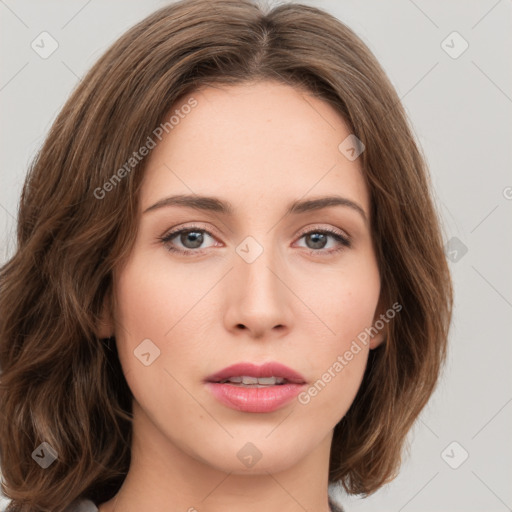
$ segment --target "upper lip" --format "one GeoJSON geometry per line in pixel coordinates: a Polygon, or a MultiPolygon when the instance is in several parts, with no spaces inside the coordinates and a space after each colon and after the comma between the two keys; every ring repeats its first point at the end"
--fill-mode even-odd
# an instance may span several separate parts
{"type": "Polygon", "coordinates": [[[260,378],[267,377],[273,377],[284,378],[286,381],[299,384],[305,383],[304,377],[296,371],[278,362],[268,362],[258,366],[249,362],[241,362],[227,367],[205,378],[207,382],[219,382],[232,377],[249,376],[260,378]]]}

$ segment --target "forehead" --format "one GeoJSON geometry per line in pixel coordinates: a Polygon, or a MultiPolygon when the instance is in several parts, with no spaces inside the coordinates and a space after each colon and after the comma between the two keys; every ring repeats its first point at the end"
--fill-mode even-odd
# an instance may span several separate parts
{"type": "Polygon", "coordinates": [[[142,189],[142,206],[159,199],[163,193],[203,194],[228,198],[235,206],[255,207],[265,200],[267,209],[270,205],[291,201],[308,195],[339,194],[356,200],[368,211],[368,194],[359,159],[351,161],[337,148],[351,133],[349,126],[335,109],[324,101],[295,88],[275,82],[257,82],[250,84],[204,87],[183,98],[173,106],[166,119],[173,117],[172,129],[168,125],[156,147],[150,154],[142,189]],[[192,109],[185,105],[195,105],[192,109]]]}

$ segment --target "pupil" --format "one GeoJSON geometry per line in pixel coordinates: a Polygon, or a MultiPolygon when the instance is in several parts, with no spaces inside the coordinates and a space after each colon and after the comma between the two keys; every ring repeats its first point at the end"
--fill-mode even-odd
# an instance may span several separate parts
{"type": "Polygon", "coordinates": [[[308,238],[313,240],[313,247],[309,247],[311,248],[320,249],[324,247],[325,245],[326,239],[326,235],[325,235],[321,233],[315,233],[311,235],[310,234],[308,238]],[[320,242],[317,240],[321,240],[320,242]]]}
{"type": "Polygon", "coordinates": [[[184,245],[185,247],[190,248],[196,248],[200,247],[203,241],[203,236],[201,233],[192,231],[190,232],[182,233],[181,237],[181,241],[184,245]],[[189,240],[190,241],[192,242],[192,246],[188,245],[189,240]]]}

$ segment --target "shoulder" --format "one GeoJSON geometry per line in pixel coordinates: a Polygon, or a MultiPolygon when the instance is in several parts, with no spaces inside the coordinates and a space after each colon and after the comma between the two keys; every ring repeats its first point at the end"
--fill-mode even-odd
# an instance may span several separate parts
{"type": "Polygon", "coordinates": [[[85,499],[77,499],[67,507],[64,512],[98,512],[98,508],[96,506],[91,500],[85,499]]]}

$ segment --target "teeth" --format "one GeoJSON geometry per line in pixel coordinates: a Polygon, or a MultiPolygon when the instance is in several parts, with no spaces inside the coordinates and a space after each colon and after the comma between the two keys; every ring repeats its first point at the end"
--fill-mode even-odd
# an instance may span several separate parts
{"type": "Polygon", "coordinates": [[[280,378],[272,377],[268,377],[266,378],[258,378],[257,380],[259,384],[266,385],[273,385],[278,384],[284,382],[284,379],[280,378]]]}
{"type": "Polygon", "coordinates": [[[259,378],[248,376],[239,376],[235,377],[232,377],[221,382],[228,382],[236,384],[251,385],[258,385],[269,386],[281,384],[285,382],[285,378],[275,377],[271,377],[259,378]]]}
{"type": "Polygon", "coordinates": [[[223,382],[241,383],[242,383],[242,377],[233,377],[224,381],[223,382]]]}

